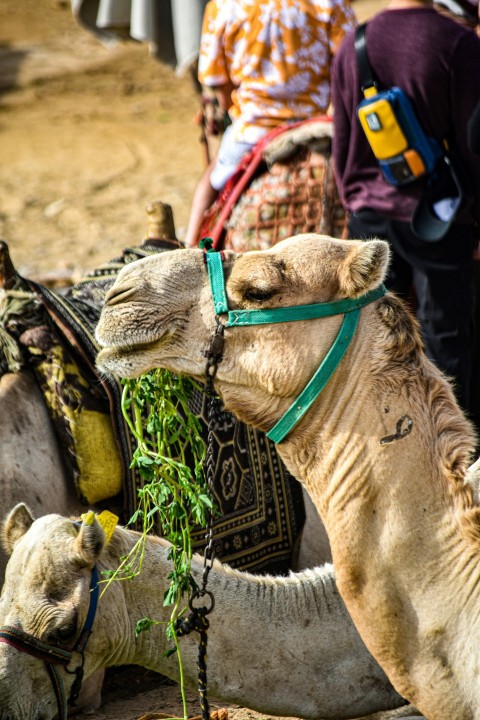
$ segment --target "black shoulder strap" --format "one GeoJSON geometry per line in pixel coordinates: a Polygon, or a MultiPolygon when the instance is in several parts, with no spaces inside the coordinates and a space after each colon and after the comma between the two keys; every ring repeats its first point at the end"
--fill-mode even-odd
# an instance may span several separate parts
{"type": "Polygon", "coordinates": [[[366,43],[366,22],[356,27],[354,43],[362,91],[370,87],[376,87],[377,85],[368,57],[366,43]]]}

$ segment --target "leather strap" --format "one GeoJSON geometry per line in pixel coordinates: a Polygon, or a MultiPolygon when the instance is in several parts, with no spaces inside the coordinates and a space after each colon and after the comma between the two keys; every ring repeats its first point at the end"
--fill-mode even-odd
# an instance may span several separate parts
{"type": "Polygon", "coordinates": [[[377,82],[370,64],[367,51],[366,42],[366,30],[367,22],[357,26],[355,31],[354,42],[361,87],[362,91],[368,88],[377,86],[377,82]]]}
{"type": "Polygon", "coordinates": [[[0,629],[0,642],[3,642],[22,652],[26,653],[51,664],[56,664],[67,665],[72,657],[72,652],[66,649],[46,643],[23,631],[19,628],[14,626],[2,626],[0,629]]]}

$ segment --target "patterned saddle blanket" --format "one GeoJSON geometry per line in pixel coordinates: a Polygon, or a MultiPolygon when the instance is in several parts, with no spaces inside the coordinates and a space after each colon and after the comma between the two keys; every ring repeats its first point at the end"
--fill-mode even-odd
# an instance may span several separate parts
{"type": "MultiPolygon", "coordinates": [[[[101,266],[65,293],[60,293],[27,279],[18,278],[17,287],[28,291],[34,299],[34,312],[16,314],[13,323],[6,312],[0,316],[0,330],[14,338],[20,348],[24,364],[32,368],[42,390],[80,498],[88,504],[109,506],[112,497],[122,502],[125,523],[135,513],[142,480],[131,464],[136,443],[121,412],[122,387],[117,379],[99,375],[94,365],[98,350],[94,334],[105,294],[124,265],[145,256],[178,247],[177,242],[148,240],[141,246],[125,250],[122,256],[101,266]]],[[[215,501],[220,511],[213,524],[215,556],[234,567],[256,572],[289,573],[295,546],[305,519],[302,491],[299,484],[288,472],[279,458],[275,447],[263,433],[241,423],[223,409],[217,416],[214,437],[216,465],[214,484],[215,501]]],[[[191,408],[200,420],[203,437],[207,438],[207,410],[205,397],[201,391],[194,391],[191,408]]],[[[194,532],[195,550],[202,550],[204,530],[194,532]]]]}
{"type": "Polygon", "coordinates": [[[229,248],[238,252],[267,249],[281,240],[296,234],[314,232],[341,238],[345,230],[345,213],[335,184],[331,144],[333,132],[332,118],[319,116],[292,126],[281,126],[263,138],[241,162],[236,171],[205,216],[199,235],[212,237],[216,249],[229,248]]]}

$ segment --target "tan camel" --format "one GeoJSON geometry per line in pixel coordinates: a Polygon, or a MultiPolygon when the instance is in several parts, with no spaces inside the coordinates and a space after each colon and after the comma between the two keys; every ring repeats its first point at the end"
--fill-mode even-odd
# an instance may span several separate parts
{"type": "MultiPolygon", "coordinates": [[[[417,324],[402,302],[389,294],[362,307],[354,338],[339,365],[312,407],[279,445],[279,451],[291,472],[304,483],[323,519],[329,535],[339,590],[367,647],[387,673],[395,688],[431,720],[471,720],[480,718],[480,508],[475,506],[471,487],[464,483],[473,445],[472,428],[459,409],[449,383],[424,355],[417,324]]],[[[198,377],[204,374],[205,352],[216,323],[206,263],[201,250],[182,250],[135,263],[121,272],[107,298],[96,336],[104,349],[97,360],[103,371],[131,377],[157,366],[198,377]]],[[[241,255],[226,251],[223,266],[230,309],[264,309],[326,302],[341,298],[359,298],[382,283],[389,258],[386,242],[337,241],[317,234],[290,238],[269,250],[241,255]]],[[[317,319],[225,329],[225,345],[215,382],[227,408],[249,423],[269,431],[308,383],[336,338],[343,317],[337,315],[317,319]]]]}
{"type": "MultiPolygon", "coordinates": [[[[405,704],[364,646],[337,591],[331,564],[286,578],[252,575],[214,563],[208,579],[208,589],[215,598],[215,608],[209,616],[207,677],[209,696],[276,715],[331,719],[351,718],[381,710],[396,708],[405,704]]],[[[15,626],[50,644],[69,647],[80,633],[89,608],[92,568],[114,570],[138,539],[138,534],[119,527],[106,547],[104,531],[96,520],[76,526],[71,519],[51,514],[34,521],[25,505],[20,504],[12,510],[4,525],[4,543],[11,553],[0,603],[0,632],[5,633],[5,626],[15,626]]],[[[168,557],[169,545],[165,540],[151,536],[148,540],[142,573],[132,581],[112,582],[100,600],[85,653],[85,677],[106,665],[139,664],[175,679],[179,678],[177,656],[165,657],[164,652],[172,644],[166,640],[165,625],[171,611],[162,604],[172,565],[168,557]],[[146,616],[162,623],[135,637],[136,622],[146,616]]],[[[42,661],[0,641],[0,681],[1,717],[10,720],[52,720],[56,714],[56,701],[42,661]]],[[[194,633],[180,639],[183,668],[188,685],[197,686],[198,635],[194,633]]],[[[203,572],[203,558],[194,556],[192,572],[200,586],[203,572]]],[[[74,677],[61,670],[66,697],[70,691],[74,677]]],[[[80,665],[80,656],[74,653],[69,669],[80,665]]]]}
{"type": "MultiPolygon", "coordinates": [[[[17,503],[21,501],[27,502],[36,516],[47,513],[56,512],[63,514],[78,513],[86,509],[78,500],[72,479],[68,477],[56,436],[41,393],[33,377],[26,372],[16,374],[8,373],[0,377],[0,449],[1,459],[0,482],[0,517],[17,503]]],[[[0,547],[0,588],[2,584],[7,557],[0,547]]]]}

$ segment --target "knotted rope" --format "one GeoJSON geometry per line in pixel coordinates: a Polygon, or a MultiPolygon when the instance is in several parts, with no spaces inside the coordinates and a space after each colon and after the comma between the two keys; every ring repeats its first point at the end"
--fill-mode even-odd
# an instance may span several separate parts
{"type": "Polygon", "coordinates": [[[19,372],[23,369],[25,362],[21,349],[16,339],[19,328],[28,323],[29,319],[34,317],[39,305],[38,301],[33,293],[18,289],[3,291],[0,296],[0,367],[2,372],[19,372]]]}

